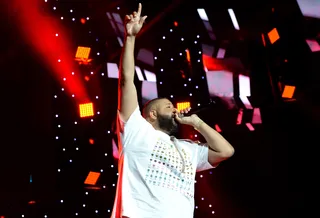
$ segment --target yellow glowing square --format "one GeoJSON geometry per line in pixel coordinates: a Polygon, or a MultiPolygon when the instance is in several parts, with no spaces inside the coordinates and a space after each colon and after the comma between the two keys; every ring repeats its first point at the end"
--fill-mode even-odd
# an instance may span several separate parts
{"type": "Polygon", "coordinates": [[[80,116],[81,118],[85,117],[89,117],[94,115],[93,103],[86,103],[84,104],[80,104],[79,106],[80,116]]]}
{"type": "Polygon", "coordinates": [[[89,56],[91,49],[90,47],[86,47],[78,46],[77,53],[76,51],[76,56],[74,57],[78,58],[87,59],[89,58],[89,56]]]}

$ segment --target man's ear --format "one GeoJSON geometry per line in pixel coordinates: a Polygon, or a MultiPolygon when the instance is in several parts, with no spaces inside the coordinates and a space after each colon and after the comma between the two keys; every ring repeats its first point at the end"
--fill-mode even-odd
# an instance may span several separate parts
{"type": "Polygon", "coordinates": [[[155,110],[151,110],[149,113],[149,115],[152,120],[156,120],[157,118],[157,111],[155,110]]]}

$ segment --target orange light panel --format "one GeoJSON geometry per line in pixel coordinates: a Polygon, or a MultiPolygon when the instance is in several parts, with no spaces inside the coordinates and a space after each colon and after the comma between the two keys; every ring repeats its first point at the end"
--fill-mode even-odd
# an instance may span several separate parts
{"type": "Polygon", "coordinates": [[[100,175],[100,173],[98,172],[94,172],[90,171],[84,183],[85,184],[91,185],[95,185],[100,175]]]}
{"type": "Polygon", "coordinates": [[[89,117],[94,115],[93,103],[87,103],[83,104],[79,104],[80,117],[82,118],[85,117],[89,117]]]}
{"type": "Polygon", "coordinates": [[[76,56],[74,57],[78,58],[83,59],[88,59],[89,57],[89,56],[91,49],[90,47],[86,47],[78,46],[77,53],[76,51],[76,56]]]}
{"type": "Polygon", "coordinates": [[[190,57],[190,53],[189,49],[186,49],[186,57],[188,62],[190,62],[191,58],[190,57]]]}
{"type": "Polygon", "coordinates": [[[191,103],[190,105],[190,102],[179,102],[181,103],[177,103],[177,108],[179,111],[187,108],[190,107],[191,103]]]}
{"type": "Polygon", "coordinates": [[[269,39],[271,43],[272,44],[277,41],[280,37],[276,28],[275,28],[271,30],[268,34],[269,39]]]}
{"type": "Polygon", "coordinates": [[[295,86],[291,86],[285,85],[284,90],[282,94],[282,97],[285,98],[292,98],[295,90],[295,86]]]}

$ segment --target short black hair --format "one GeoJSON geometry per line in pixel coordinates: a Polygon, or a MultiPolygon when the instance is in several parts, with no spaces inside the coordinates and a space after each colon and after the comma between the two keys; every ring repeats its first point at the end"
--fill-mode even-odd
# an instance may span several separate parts
{"type": "Polygon", "coordinates": [[[164,99],[168,99],[164,97],[158,97],[160,98],[155,98],[146,102],[143,107],[142,114],[143,117],[146,118],[149,116],[149,113],[151,109],[158,101],[164,99]]]}

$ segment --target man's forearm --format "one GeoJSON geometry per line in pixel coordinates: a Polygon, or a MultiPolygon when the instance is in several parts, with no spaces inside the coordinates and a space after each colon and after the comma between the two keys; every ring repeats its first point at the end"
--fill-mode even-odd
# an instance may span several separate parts
{"type": "Polygon", "coordinates": [[[125,36],[125,41],[122,55],[121,60],[121,70],[120,68],[122,80],[132,80],[133,82],[134,76],[134,71],[135,69],[134,64],[135,66],[134,57],[134,52],[135,40],[135,36],[125,36]]]}
{"type": "Polygon", "coordinates": [[[209,147],[216,152],[220,153],[223,156],[232,156],[234,152],[234,148],[231,145],[224,137],[211,127],[199,118],[195,124],[193,126],[205,139],[209,147]]]}

